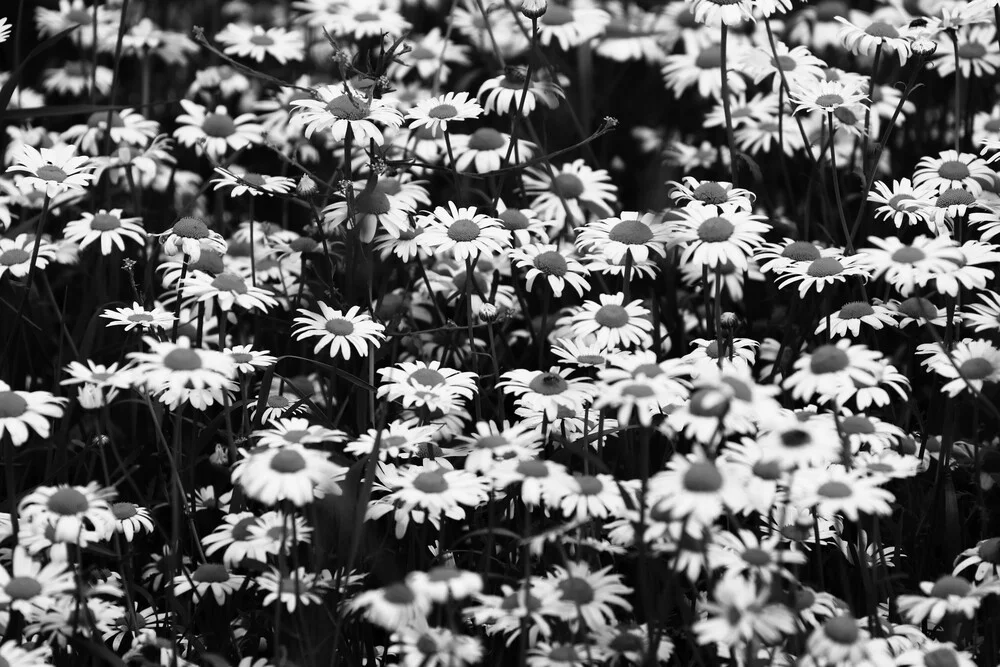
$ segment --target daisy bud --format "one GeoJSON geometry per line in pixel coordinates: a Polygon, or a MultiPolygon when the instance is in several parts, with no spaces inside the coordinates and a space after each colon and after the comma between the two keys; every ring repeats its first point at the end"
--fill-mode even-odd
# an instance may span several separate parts
{"type": "Polygon", "coordinates": [[[911,47],[912,52],[918,56],[929,57],[934,54],[938,47],[937,42],[927,38],[922,37],[913,40],[911,47]]]}
{"type": "Polygon", "coordinates": [[[741,318],[735,313],[726,311],[720,316],[720,326],[723,333],[728,336],[732,335],[742,326],[741,318]]]}
{"type": "Polygon", "coordinates": [[[300,180],[297,186],[297,191],[299,194],[306,195],[314,194],[317,189],[315,181],[309,175],[303,175],[300,180]]]}
{"type": "Polygon", "coordinates": [[[485,303],[480,307],[479,314],[479,319],[487,324],[495,321],[499,315],[499,309],[493,304],[489,303],[485,303]]]}
{"type": "Polygon", "coordinates": [[[228,452],[224,446],[220,444],[217,444],[214,451],[210,457],[210,461],[213,465],[224,468],[228,467],[229,461],[229,457],[228,452]]]}
{"type": "Polygon", "coordinates": [[[520,8],[520,12],[526,17],[530,19],[536,19],[544,15],[547,9],[547,0],[522,0],[520,8]]]}

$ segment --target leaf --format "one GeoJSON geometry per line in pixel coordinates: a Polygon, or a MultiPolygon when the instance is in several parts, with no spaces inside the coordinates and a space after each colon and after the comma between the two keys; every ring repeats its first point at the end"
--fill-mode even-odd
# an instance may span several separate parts
{"type": "Polygon", "coordinates": [[[756,161],[746,153],[740,152],[736,152],[736,159],[744,162],[752,175],[755,183],[761,183],[763,176],[762,171],[756,161]]]}
{"type": "Polygon", "coordinates": [[[50,49],[64,37],[74,30],[80,27],[80,25],[74,25],[52,36],[40,43],[30,52],[13,72],[0,91],[0,121],[5,121],[8,111],[8,106],[23,72],[31,61],[50,49]]]}
{"type": "MultiPolygon", "coordinates": [[[[71,116],[113,111],[120,111],[127,108],[136,108],[137,105],[107,105],[76,104],[72,105],[45,106],[33,108],[6,110],[5,121],[10,122],[38,118],[71,116]]],[[[173,105],[176,100],[167,100],[154,103],[160,105],[173,105]]]]}

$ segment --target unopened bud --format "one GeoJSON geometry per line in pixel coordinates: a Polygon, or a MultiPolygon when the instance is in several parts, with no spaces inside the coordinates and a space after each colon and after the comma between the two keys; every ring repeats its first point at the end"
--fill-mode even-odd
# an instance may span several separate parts
{"type": "Polygon", "coordinates": [[[480,320],[486,323],[490,323],[495,322],[499,314],[499,309],[493,304],[489,303],[485,303],[480,307],[478,316],[480,320]]]}
{"type": "Polygon", "coordinates": [[[938,47],[937,43],[933,40],[926,38],[916,38],[911,44],[911,49],[914,54],[925,57],[928,57],[934,54],[938,47]]]}
{"type": "Polygon", "coordinates": [[[536,19],[544,15],[547,9],[547,0],[522,0],[520,8],[520,12],[526,17],[532,19],[536,19]]]}
{"type": "Polygon", "coordinates": [[[315,181],[309,175],[303,175],[299,181],[297,188],[299,194],[307,195],[315,193],[317,189],[315,181]]]}

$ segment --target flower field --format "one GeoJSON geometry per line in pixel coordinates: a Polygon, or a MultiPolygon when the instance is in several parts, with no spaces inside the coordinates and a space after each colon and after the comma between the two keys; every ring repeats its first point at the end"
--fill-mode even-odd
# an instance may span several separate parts
{"type": "Polygon", "coordinates": [[[162,0],[6,0],[0,9],[0,468],[0,666],[311,667],[620,666],[733,667],[1000,667],[1000,0],[162,0]]]}

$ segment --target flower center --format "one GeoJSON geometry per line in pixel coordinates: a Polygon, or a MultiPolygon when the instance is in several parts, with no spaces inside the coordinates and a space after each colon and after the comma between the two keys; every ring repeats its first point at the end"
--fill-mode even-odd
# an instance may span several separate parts
{"type": "Polygon", "coordinates": [[[787,55],[778,55],[777,58],[772,58],[772,65],[777,69],[786,72],[796,69],[797,63],[795,59],[787,55]]]}
{"type": "Polygon", "coordinates": [[[825,498],[838,499],[848,498],[853,494],[852,489],[845,483],[838,481],[828,481],[818,487],[817,494],[825,498]]]}
{"type": "Polygon", "coordinates": [[[930,596],[944,599],[953,596],[964,596],[968,594],[971,589],[971,584],[963,578],[950,575],[946,575],[941,577],[936,581],[931,590],[930,596]]]}
{"type": "Polygon", "coordinates": [[[936,201],[936,206],[942,208],[946,208],[950,206],[966,206],[974,204],[977,199],[969,192],[960,188],[949,188],[940,195],[936,201]]]}
{"type": "Polygon", "coordinates": [[[780,439],[783,446],[794,449],[810,444],[812,441],[811,435],[805,430],[795,428],[782,432],[780,439]]]}
{"type": "Polygon", "coordinates": [[[875,312],[872,306],[866,302],[850,302],[842,307],[839,312],[840,319],[860,319],[867,316],[873,315],[875,312]]]}
{"type": "Polygon", "coordinates": [[[567,381],[558,373],[544,372],[535,377],[528,385],[529,389],[534,392],[543,395],[555,395],[563,393],[568,387],[567,381]]]}
{"type": "Polygon", "coordinates": [[[206,224],[202,221],[196,218],[190,217],[186,217],[177,221],[172,228],[172,234],[181,237],[199,239],[205,238],[209,236],[209,230],[206,224]]]}
{"type": "Polygon", "coordinates": [[[947,647],[940,647],[923,654],[923,664],[927,667],[959,667],[961,664],[954,649],[947,647]]]}
{"type": "MultiPolygon", "coordinates": [[[[88,119],[87,122],[88,127],[96,128],[102,125],[106,125],[108,121],[108,113],[99,111],[91,114],[88,119]]],[[[111,113],[111,127],[124,127],[124,122],[119,113],[111,113]]]]}
{"type": "Polygon", "coordinates": [[[569,665],[575,665],[580,664],[580,656],[573,646],[568,644],[556,647],[551,650],[548,655],[548,660],[553,663],[566,663],[569,665]]]}
{"type": "Polygon", "coordinates": [[[728,412],[730,405],[729,397],[725,393],[713,388],[703,388],[694,392],[689,403],[689,411],[696,416],[710,418],[721,418],[728,412]]]}
{"type": "Polygon", "coordinates": [[[839,107],[840,105],[844,104],[845,100],[841,95],[830,93],[817,96],[815,101],[816,106],[827,108],[839,107]]]}
{"type": "Polygon", "coordinates": [[[755,463],[752,468],[753,474],[761,479],[772,481],[780,479],[782,475],[781,465],[775,460],[770,460],[766,461],[762,460],[755,463]]]}
{"type": "Polygon", "coordinates": [[[582,475],[575,478],[579,486],[581,495],[590,496],[598,495],[603,490],[604,486],[600,479],[595,476],[589,475],[582,475]]]}
{"type": "Polygon", "coordinates": [[[40,583],[32,577],[18,576],[11,578],[4,590],[13,600],[28,600],[37,596],[41,593],[43,589],[40,583]]]}
{"type": "Polygon", "coordinates": [[[703,70],[715,70],[719,69],[722,61],[721,56],[721,49],[717,44],[703,48],[695,59],[695,66],[703,70]]]}
{"type": "Polygon", "coordinates": [[[610,230],[609,235],[610,240],[629,245],[642,245],[653,239],[653,233],[648,225],[638,220],[625,220],[617,224],[610,230]]]}
{"type": "Polygon", "coordinates": [[[506,144],[505,140],[502,134],[497,130],[490,128],[481,128],[472,133],[468,141],[468,147],[473,150],[482,151],[498,150],[506,144]]]}
{"type": "Polygon", "coordinates": [[[509,231],[515,231],[527,229],[530,225],[530,219],[518,209],[507,209],[497,215],[498,219],[502,222],[504,227],[509,231]]]}
{"type": "Polygon", "coordinates": [[[439,494],[448,490],[449,485],[442,471],[425,471],[417,475],[412,482],[415,489],[427,494],[439,494]]]}
{"type": "Polygon", "coordinates": [[[973,357],[960,364],[959,369],[964,377],[971,380],[980,380],[989,377],[994,371],[994,367],[991,361],[982,357],[973,357]]]}
{"type": "Polygon", "coordinates": [[[280,395],[270,395],[266,401],[267,407],[273,408],[286,409],[291,405],[291,401],[284,396],[279,394],[280,395]]]}
{"type": "Polygon", "coordinates": [[[191,371],[196,370],[202,367],[202,360],[196,351],[188,348],[176,348],[165,355],[163,362],[164,366],[173,371],[191,371]]]}
{"type": "Polygon", "coordinates": [[[625,307],[615,304],[607,304],[598,309],[594,316],[595,321],[603,327],[610,328],[620,328],[626,326],[630,320],[630,316],[625,307]]]}
{"type": "Polygon", "coordinates": [[[989,563],[996,564],[1000,563],[1000,536],[982,541],[978,546],[977,551],[978,556],[984,561],[989,563]]]}
{"type": "Polygon", "coordinates": [[[859,632],[856,621],[852,618],[848,616],[839,616],[828,620],[824,623],[824,632],[830,639],[837,643],[844,645],[849,645],[854,643],[859,638],[859,632]]]}
{"type": "Polygon", "coordinates": [[[713,217],[706,220],[700,224],[697,232],[699,239],[705,242],[723,242],[729,239],[735,230],[735,226],[728,220],[722,217],[713,217]]]}
{"type": "Polygon", "coordinates": [[[966,42],[959,45],[957,51],[958,57],[963,59],[972,60],[983,58],[987,54],[987,50],[986,46],[978,42],[966,42]]]}
{"type": "Polygon", "coordinates": [[[825,345],[816,349],[813,354],[810,361],[810,371],[815,374],[833,373],[845,370],[849,365],[849,357],[846,352],[833,345],[825,345]]]}
{"type": "Polygon", "coordinates": [[[202,128],[206,135],[217,138],[225,138],[233,135],[236,131],[236,126],[234,121],[228,114],[220,113],[209,113],[203,122],[202,128]]]}
{"type": "Polygon", "coordinates": [[[818,248],[812,243],[805,241],[795,241],[787,246],[782,250],[781,257],[795,261],[803,262],[808,261],[814,261],[820,258],[821,254],[818,248]]]}
{"type": "Polygon", "coordinates": [[[647,384],[641,383],[631,383],[620,389],[620,393],[624,396],[630,397],[634,399],[640,399],[653,397],[655,393],[654,389],[647,384]]]}
{"type": "Polygon", "coordinates": [[[479,237],[481,231],[479,226],[473,220],[461,218],[454,221],[449,227],[447,234],[450,239],[457,242],[470,242],[479,237]]]}
{"type": "Polygon", "coordinates": [[[562,599],[581,606],[588,604],[594,600],[595,594],[593,587],[584,579],[579,577],[569,577],[558,584],[557,586],[560,591],[562,599]]]}
{"type": "Polygon", "coordinates": [[[549,476],[549,471],[544,462],[536,459],[521,461],[516,469],[519,474],[525,477],[536,478],[543,478],[549,476]]]}
{"type": "Polygon", "coordinates": [[[837,275],[844,271],[844,266],[838,259],[830,257],[822,257],[812,261],[807,270],[807,275],[814,277],[828,277],[837,275]]]}
{"type": "Polygon", "coordinates": [[[553,4],[549,4],[546,11],[541,18],[541,22],[546,25],[558,26],[573,22],[574,19],[573,12],[565,6],[553,4]]]}
{"type": "Polygon", "coordinates": [[[270,468],[275,471],[281,473],[290,474],[299,472],[306,468],[306,462],[303,456],[298,452],[288,449],[283,449],[274,455],[270,463],[270,468]]]}
{"type": "Polygon", "coordinates": [[[219,275],[212,280],[211,285],[221,292],[227,291],[239,294],[246,294],[248,291],[245,281],[239,276],[227,272],[219,275]]]}
{"type": "Polygon", "coordinates": [[[47,503],[48,509],[53,513],[65,516],[71,516],[80,514],[86,512],[89,507],[89,502],[86,496],[75,488],[69,487],[62,487],[51,495],[47,503]]]}
{"type": "Polygon", "coordinates": [[[904,246],[893,253],[891,258],[894,262],[910,264],[915,264],[925,259],[926,253],[922,249],[910,246],[904,246]]]}
{"type": "Polygon", "coordinates": [[[512,611],[523,607],[527,611],[532,612],[540,608],[541,604],[540,600],[529,593],[527,594],[511,593],[504,597],[500,607],[506,611],[512,611]]]}
{"type": "Polygon", "coordinates": [[[195,582],[204,583],[224,583],[229,581],[230,576],[224,565],[212,563],[208,563],[200,566],[192,573],[191,577],[195,582]]]}
{"type": "Polygon", "coordinates": [[[899,31],[893,26],[881,21],[875,21],[865,28],[864,32],[874,37],[887,38],[899,38],[899,31]]]}
{"type": "Polygon", "coordinates": [[[43,180],[61,183],[68,177],[68,174],[62,169],[54,165],[47,164],[38,168],[36,171],[38,178],[43,180]]]}
{"type": "Polygon", "coordinates": [[[141,323],[147,323],[153,321],[153,316],[147,313],[135,313],[128,315],[126,319],[130,322],[141,323]]]}
{"type": "Polygon", "coordinates": [[[717,182],[705,182],[698,186],[692,193],[695,199],[704,203],[715,205],[725,203],[728,199],[726,189],[717,182]]]}
{"type": "Polygon", "coordinates": [[[752,547],[745,550],[742,555],[743,560],[749,565],[757,567],[763,567],[769,565],[772,561],[770,553],[763,549],[752,547]]]}
{"type": "Polygon", "coordinates": [[[275,42],[273,38],[265,34],[254,34],[249,38],[249,42],[254,45],[261,46],[272,46],[275,42]]]}
{"type": "Polygon", "coordinates": [[[841,422],[841,429],[846,434],[874,434],[876,431],[874,424],[867,418],[861,415],[852,415],[844,418],[841,422]]]}
{"type": "Polygon", "coordinates": [[[453,118],[458,115],[458,111],[456,107],[450,104],[441,104],[428,111],[428,116],[437,119],[446,119],[453,118]]]}
{"type": "Polygon", "coordinates": [[[0,265],[9,266],[14,266],[30,261],[30,255],[27,251],[20,248],[13,248],[3,252],[0,256],[0,265]]]}
{"type": "Polygon", "coordinates": [[[558,174],[554,179],[551,186],[551,190],[558,196],[568,199],[574,199],[580,196],[584,192],[585,188],[583,182],[578,176],[568,173],[558,174]]]}
{"type": "Polygon", "coordinates": [[[723,487],[723,476],[714,464],[707,462],[692,463],[690,467],[683,475],[683,485],[686,490],[697,493],[712,493],[717,491],[723,487]]]}
{"type": "Polygon", "coordinates": [[[345,94],[336,97],[326,104],[327,111],[340,120],[356,121],[364,120],[368,116],[370,109],[367,103],[355,96],[349,96],[345,94]]]}
{"type": "Polygon", "coordinates": [[[351,335],[354,331],[354,325],[351,321],[341,318],[334,318],[327,321],[324,326],[326,331],[337,336],[346,336],[351,335]]]}
{"type": "Polygon", "coordinates": [[[89,25],[92,20],[92,14],[85,9],[75,8],[66,12],[64,16],[68,22],[80,25],[89,25]]]}
{"type": "Polygon", "coordinates": [[[436,386],[445,384],[446,380],[443,374],[433,369],[427,368],[419,368],[410,374],[409,378],[412,382],[427,386],[436,386]]]}
{"type": "Polygon", "coordinates": [[[96,213],[90,223],[91,229],[98,231],[108,231],[120,228],[122,225],[120,219],[116,216],[105,213],[96,213]]]}
{"type": "Polygon", "coordinates": [[[931,319],[937,316],[937,308],[927,299],[920,297],[911,297],[902,302],[899,306],[899,311],[908,317],[916,319],[931,319]]]}
{"type": "Polygon", "coordinates": [[[857,115],[847,107],[838,107],[833,113],[836,119],[845,125],[852,126],[856,124],[859,119],[857,115]]]}
{"type": "Polygon", "coordinates": [[[111,504],[111,511],[116,519],[121,520],[132,518],[138,514],[137,506],[131,503],[125,502],[111,504]]]}
{"type": "Polygon", "coordinates": [[[616,635],[609,643],[609,648],[620,654],[638,652],[644,651],[645,645],[642,638],[630,632],[624,631],[616,635]]]}
{"type": "Polygon", "coordinates": [[[565,275],[568,271],[568,264],[562,254],[556,251],[547,251],[535,256],[533,264],[538,270],[544,273],[560,277],[565,275]]]}
{"type": "Polygon", "coordinates": [[[971,174],[969,167],[963,162],[956,160],[950,160],[942,163],[938,169],[938,174],[941,178],[951,180],[962,180],[968,178],[971,174]]]}
{"type": "Polygon", "coordinates": [[[354,19],[359,22],[371,22],[380,20],[381,16],[377,13],[373,12],[362,12],[354,15],[354,19]]]}
{"type": "Polygon", "coordinates": [[[259,523],[257,517],[250,516],[240,520],[233,527],[231,533],[234,541],[240,542],[247,541],[253,536],[249,529],[259,523]]]}

